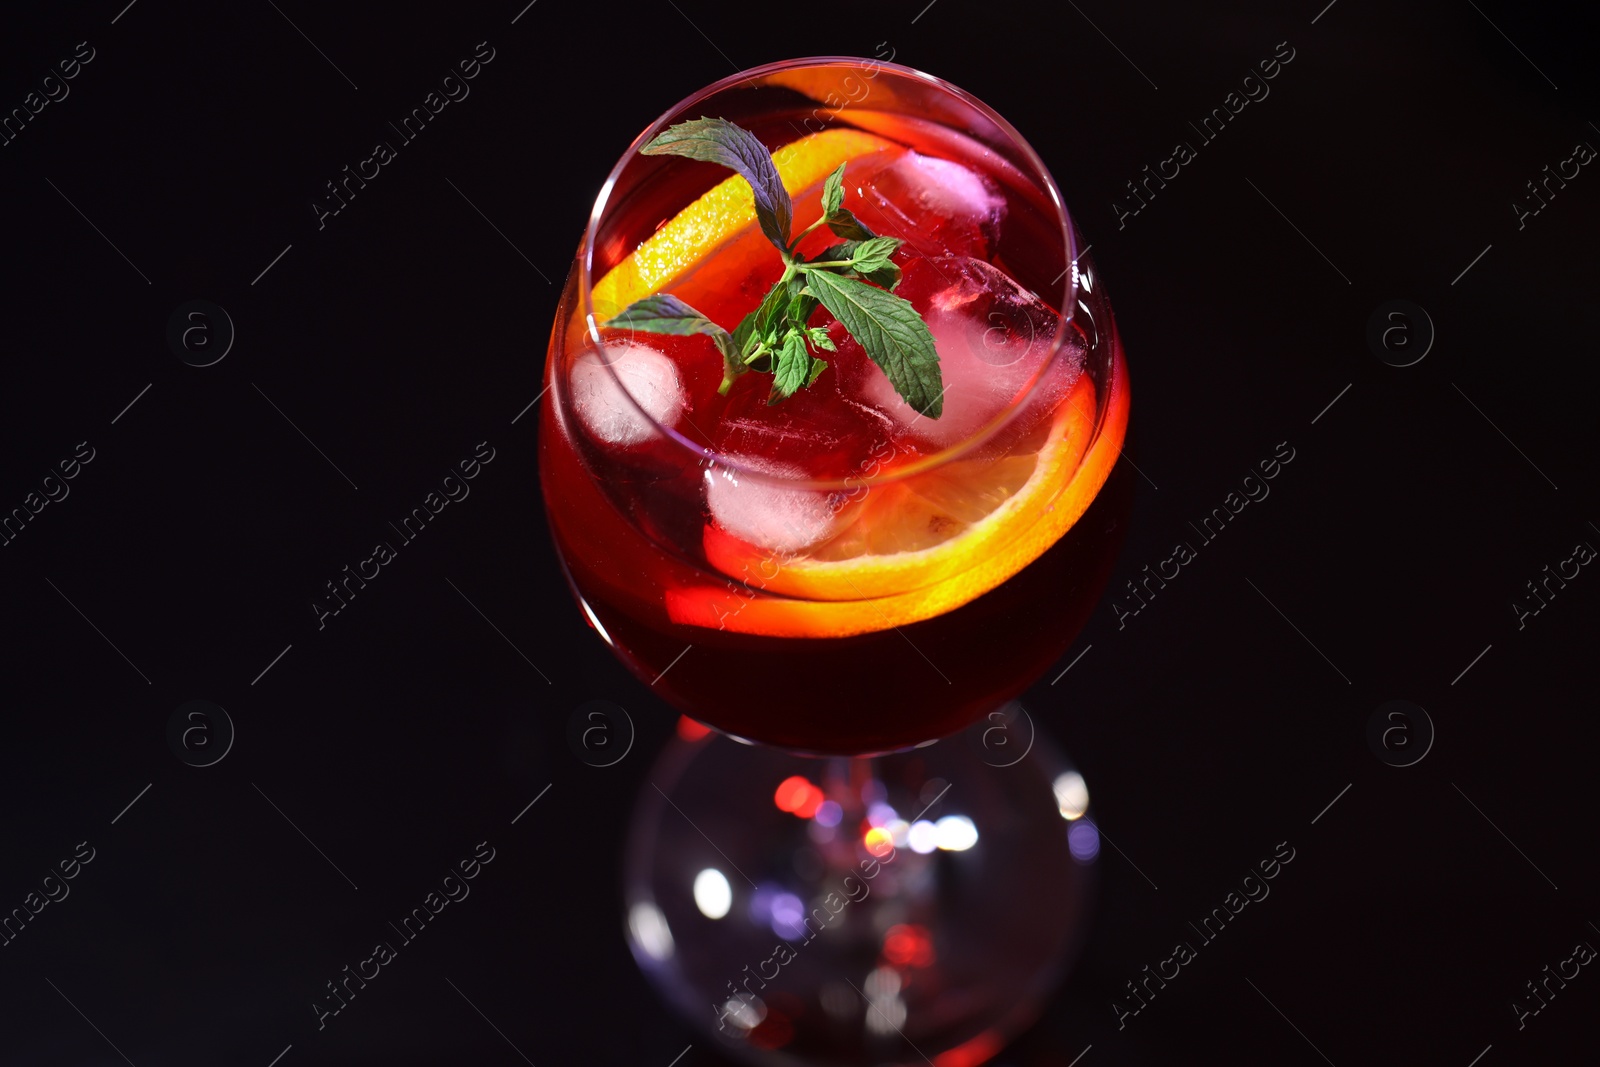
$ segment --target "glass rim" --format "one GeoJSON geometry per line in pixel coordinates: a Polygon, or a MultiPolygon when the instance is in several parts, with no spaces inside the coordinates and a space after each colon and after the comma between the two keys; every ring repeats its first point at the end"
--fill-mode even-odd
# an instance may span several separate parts
{"type": "MultiPolygon", "coordinates": [[[[832,55],[794,58],[760,65],[723,78],[688,95],[660,115],[633,140],[608,173],[590,211],[579,252],[577,286],[578,310],[583,317],[587,342],[599,353],[605,350],[593,309],[593,269],[597,233],[623,172],[642,147],[685,112],[714,95],[765,76],[797,68],[853,65],[860,69],[888,70],[946,93],[987,118],[1018,151],[1024,177],[1045,194],[1058,222],[1068,267],[1063,273],[1058,328],[1037,371],[1002,410],[963,440],[885,472],[833,478],[783,476],[720,453],[659,422],[632,395],[609,360],[599,360],[635,414],[672,445],[713,469],[781,487],[822,491],[854,491],[871,486],[894,483],[971,455],[1007,428],[1026,407],[1053,367],[1073,326],[1079,291],[1079,253],[1074,227],[1058,185],[1036,150],[1004,117],[975,96],[941,78],[909,66],[875,58],[832,55]]],[[[1104,420],[1106,389],[1100,389],[1090,445],[1098,437],[1104,420]]],[[[837,120],[851,105],[832,109],[837,120]]]]}

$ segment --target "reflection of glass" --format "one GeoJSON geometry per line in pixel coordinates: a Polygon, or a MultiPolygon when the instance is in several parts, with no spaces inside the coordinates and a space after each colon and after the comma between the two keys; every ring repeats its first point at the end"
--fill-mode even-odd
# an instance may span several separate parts
{"type": "Polygon", "coordinates": [[[1081,939],[1095,881],[1098,832],[1088,817],[1088,787],[1043,736],[1020,764],[1000,771],[984,766],[981,726],[944,743],[869,760],[805,759],[771,747],[742,747],[716,735],[671,744],[651,773],[634,819],[626,864],[627,920],[634,956],[670,1002],[732,1052],[783,1063],[914,1064],[976,1064],[994,1054],[1031,1016],[1081,939]]]}
{"type": "MultiPolygon", "coordinates": [[[[1120,450],[1128,411],[1127,375],[1109,304],[1043,163],[1002,118],[959,90],[909,69],[865,60],[819,59],[772,65],[720,82],[672,109],[635,146],[682,120],[716,114],[755,133],[773,154],[794,201],[795,234],[819,218],[823,178],[844,163],[847,207],[874,232],[903,239],[896,290],[928,324],[939,350],[945,409],[937,419],[915,414],[824,309],[811,318],[839,345],[816,384],[773,406],[761,375],[743,375],[721,396],[722,360],[708,337],[634,334],[604,326],[626,303],[669,291],[731,331],[783,269],[749,213],[749,189],[714,165],[628,152],[605,183],[562,297],[550,343],[539,452],[544,496],[557,547],[586,618],[634,673],[687,714],[728,734],[800,754],[857,756],[901,750],[961,731],[1015,697],[1065,651],[1104,587],[1122,518],[1100,491],[1120,450]]],[[[644,961],[663,945],[719,960],[729,945],[685,945],[658,894],[663,877],[703,921],[726,903],[731,917],[768,914],[771,936],[801,891],[891,848],[912,856],[856,916],[880,960],[863,972],[840,938],[818,937],[797,976],[787,1039],[768,1029],[763,1044],[812,1058],[871,1044],[827,1042],[809,1028],[880,1026],[823,996],[846,977],[867,1004],[900,1000],[897,1034],[923,1033],[931,1055],[973,1038],[1002,1013],[984,998],[964,1038],[927,1028],[915,991],[884,993],[894,983],[944,981],[962,989],[1010,957],[964,935],[982,924],[948,912],[944,881],[982,861],[1001,873],[985,901],[1025,921],[1041,903],[1039,875],[1086,862],[1084,833],[1068,841],[1054,797],[1039,754],[1010,768],[977,741],[895,758],[899,780],[876,776],[870,761],[812,763],[809,794],[787,810],[764,855],[814,859],[804,871],[785,861],[769,887],[719,865],[682,870],[647,844],[635,850],[631,936],[644,961]],[[1055,821],[1032,866],[985,845],[1017,805],[1038,804],[1055,821]],[[885,955],[895,912],[916,913],[937,963],[899,966],[885,955]],[[951,790],[920,822],[907,807],[929,781],[936,750],[951,790]],[[874,803],[895,811],[903,829],[874,823],[874,803]],[[940,848],[970,833],[970,850],[940,848]]],[[[716,823],[735,862],[766,870],[749,850],[796,758],[702,741],[695,750],[729,768],[716,792],[672,799],[686,821],[716,823]]],[[[1040,919],[1062,945],[1079,896],[1040,919]]],[[[716,966],[681,972],[709,1006],[716,966]]],[[[835,239],[821,229],[798,251],[812,256],[835,239]]],[[[1021,963],[1030,989],[1043,964],[1021,963]]]]}

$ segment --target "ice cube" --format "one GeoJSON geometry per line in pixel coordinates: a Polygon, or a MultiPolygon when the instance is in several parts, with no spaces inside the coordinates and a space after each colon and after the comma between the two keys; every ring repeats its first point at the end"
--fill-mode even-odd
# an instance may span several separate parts
{"type": "Polygon", "coordinates": [[[586,351],[574,363],[570,374],[574,407],[584,427],[602,442],[623,447],[639,445],[657,435],[656,424],[673,428],[686,409],[686,394],[675,362],[657,350],[635,342],[612,342],[603,346],[603,356],[593,350],[586,351]]]}
{"type": "MultiPolygon", "coordinates": [[[[890,418],[860,400],[857,389],[846,387],[839,368],[830,363],[816,382],[774,405],[768,403],[772,379],[764,374],[743,375],[732,388],[713,435],[715,449],[722,454],[754,455],[789,463],[808,477],[822,479],[846,478],[856,473],[866,457],[883,450],[895,426],[890,418]]],[[[831,354],[821,353],[831,362],[831,354]]]]}
{"type": "Polygon", "coordinates": [[[805,472],[797,466],[756,456],[728,455],[729,462],[766,477],[758,477],[717,464],[705,472],[707,506],[716,524],[726,531],[760,547],[777,552],[794,552],[819,542],[836,532],[839,522],[837,494],[783,485],[783,479],[804,478],[805,472]]]}
{"type": "MultiPolygon", "coordinates": [[[[948,255],[911,260],[896,294],[909,300],[926,321],[935,341],[944,392],[942,415],[936,419],[922,415],[900,398],[882,369],[867,365],[857,385],[862,398],[886,412],[900,428],[900,433],[925,446],[942,449],[956,445],[973,435],[1015,400],[1051,354],[1061,319],[1036,295],[984,260],[948,255]]],[[[1053,404],[1077,379],[1084,353],[1069,330],[1068,340],[1055,364],[1029,401],[1030,406],[1053,404]]]]}
{"type": "Polygon", "coordinates": [[[864,184],[869,203],[860,216],[864,223],[882,235],[900,237],[926,255],[945,253],[985,255],[998,237],[1000,225],[1006,213],[1006,200],[992,180],[963,164],[910,151],[864,184]]]}

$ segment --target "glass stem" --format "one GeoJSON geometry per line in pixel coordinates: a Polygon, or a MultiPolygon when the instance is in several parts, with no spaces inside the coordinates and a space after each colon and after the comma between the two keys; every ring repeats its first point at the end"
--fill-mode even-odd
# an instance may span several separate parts
{"type": "Polygon", "coordinates": [[[825,795],[839,805],[842,811],[842,825],[855,826],[866,818],[868,806],[867,795],[881,794],[883,788],[872,789],[873,784],[878,782],[878,761],[871,757],[829,757],[826,762],[826,769],[823,776],[823,788],[825,795]]]}

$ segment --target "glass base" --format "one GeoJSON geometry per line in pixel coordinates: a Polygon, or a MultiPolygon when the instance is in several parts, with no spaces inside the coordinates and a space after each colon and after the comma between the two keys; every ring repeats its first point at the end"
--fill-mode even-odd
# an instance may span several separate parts
{"type": "Polygon", "coordinates": [[[925,747],[871,759],[816,759],[738,743],[720,735],[671,742],[656,764],[633,817],[625,869],[629,938],[636,960],[668,1002],[731,1054],[757,1064],[928,1064],[980,1064],[1030,1022],[1073,955],[1086,926],[1099,846],[1083,780],[1014,703],[966,732],[925,747]]]}

